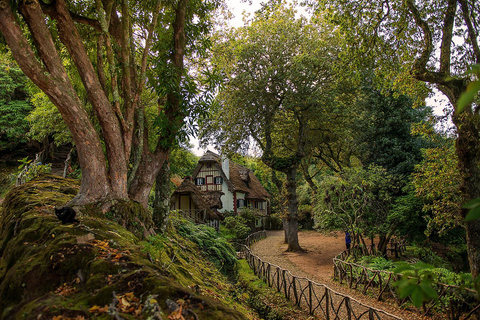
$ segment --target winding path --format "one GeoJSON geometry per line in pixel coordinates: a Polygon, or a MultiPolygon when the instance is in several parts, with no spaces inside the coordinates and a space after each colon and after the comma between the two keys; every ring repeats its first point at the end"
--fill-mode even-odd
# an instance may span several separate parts
{"type": "Polygon", "coordinates": [[[284,238],[283,231],[267,231],[267,238],[256,243],[251,248],[253,253],[264,260],[288,270],[294,275],[308,278],[318,283],[326,285],[336,291],[350,296],[363,303],[383,310],[406,320],[415,319],[431,319],[415,313],[400,309],[393,304],[386,302],[380,302],[375,299],[361,294],[344,286],[338,284],[332,280],[333,276],[333,266],[332,259],[339,253],[344,250],[344,242],[343,235],[333,233],[327,236],[313,231],[303,231],[299,232],[299,240],[301,247],[307,251],[303,253],[297,253],[285,252],[287,247],[284,243],[284,238]]]}

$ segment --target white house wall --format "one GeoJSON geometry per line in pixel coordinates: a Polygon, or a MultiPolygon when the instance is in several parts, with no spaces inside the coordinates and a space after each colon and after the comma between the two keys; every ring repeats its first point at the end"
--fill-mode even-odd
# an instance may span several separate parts
{"type": "Polygon", "coordinates": [[[234,211],[234,199],[233,195],[228,189],[228,187],[225,181],[224,181],[222,185],[222,192],[224,192],[224,195],[221,196],[221,200],[223,208],[218,210],[218,211],[222,213],[226,211],[234,211]]]}

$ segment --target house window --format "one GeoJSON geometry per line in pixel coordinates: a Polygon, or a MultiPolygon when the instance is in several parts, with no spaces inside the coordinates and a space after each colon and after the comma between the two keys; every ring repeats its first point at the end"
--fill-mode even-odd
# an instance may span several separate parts
{"type": "Polygon", "coordinates": [[[255,209],[260,209],[260,210],[264,209],[263,205],[263,201],[255,201],[255,209]]]}
{"type": "Polygon", "coordinates": [[[223,182],[223,178],[219,176],[218,176],[214,178],[214,184],[219,185],[221,185],[223,182]]]}
{"type": "Polygon", "coordinates": [[[201,177],[202,178],[195,178],[195,185],[205,185],[205,178],[201,177]]]}
{"type": "Polygon", "coordinates": [[[246,207],[247,205],[247,201],[244,199],[237,199],[237,208],[239,208],[246,207]]]}
{"type": "Polygon", "coordinates": [[[207,175],[206,178],[206,184],[208,185],[212,185],[213,183],[213,176],[211,175],[207,175]]]}

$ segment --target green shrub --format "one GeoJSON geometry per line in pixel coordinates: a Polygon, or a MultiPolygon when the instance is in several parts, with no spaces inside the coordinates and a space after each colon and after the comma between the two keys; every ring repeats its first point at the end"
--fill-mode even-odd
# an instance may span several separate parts
{"type": "Polygon", "coordinates": [[[383,257],[379,256],[363,256],[357,263],[370,269],[377,270],[392,270],[396,267],[394,263],[392,261],[388,260],[383,257]]]}
{"type": "Polygon", "coordinates": [[[175,227],[180,235],[197,244],[203,251],[208,259],[215,264],[218,269],[225,271],[233,270],[237,260],[236,257],[236,253],[233,247],[225,238],[218,235],[214,228],[206,225],[197,225],[185,219],[179,218],[172,218],[172,223],[175,227]]]}
{"type": "Polygon", "coordinates": [[[11,177],[17,186],[25,183],[37,177],[43,173],[49,173],[51,170],[51,164],[47,164],[45,165],[40,162],[32,162],[32,160],[28,160],[28,157],[18,160],[21,164],[18,168],[17,172],[12,174],[11,177]]]}
{"type": "Polygon", "coordinates": [[[250,234],[251,230],[251,228],[247,226],[247,223],[245,219],[241,216],[229,216],[225,218],[223,223],[228,233],[232,235],[234,239],[241,240],[239,239],[244,239],[250,234]]]}
{"type": "Polygon", "coordinates": [[[429,248],[412,246],[407,246],[406,251],[404,255],[410,259],[417,259],[426,263],[439,267],[446,268],[450,268],[450,265],[437,255],[429,248]]]}
{"type": "Polygon", "coordinates": [[[268,215],[270,216],[267,216],[265,224],[267,229],[272,230],[282,230],[283,228],[283,221],[279,217],[272,215],[268,215]]]}

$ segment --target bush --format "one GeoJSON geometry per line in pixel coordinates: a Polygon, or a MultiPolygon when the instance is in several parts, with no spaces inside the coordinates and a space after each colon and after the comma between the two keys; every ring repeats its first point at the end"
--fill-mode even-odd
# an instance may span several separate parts
{"type": "Polygon", "coordinates": [[[247,223],[245,219],[241,216],[229,216],[224,219],[224,224],[226,228],[228,233],[232,235],[234,239],[244,239],[249,235],[251,231],[250,227],[247,226],[247,223]]]}
{"type": "Polygon", "coordinates": [[[430,249],[425,247],[407,246],[405,254],[410,260],[417,259],[428,264],[435,265],[433,266],[445,268],[450,268],[449,264],[445,262],[442,258],[437,255],[430,249]]]}
{"type": "Polygon", "coordinates": [[[177,218],[173,218],[172,222],[180,235],[197,244],[203,251],[206,255],[207,259],[214,263],[217,268],[221,270],[228,271],[233,270],[237,260],[236,257],[236,253],[232,245],[223,237],[219,237],[214,228],[206,225],[197,225],[185,219],[177,218]]]}
{"type": "Polygon", "coordinates": [[[11,175],[12,179],[15,183],[16,186],[23,184],[37,177],[43,173],[49,173],[51,170],[51,164],[47,164],[45,165],[40,162],[33,162],[27,157],[18,161],[22,164],[18,168],[17,172],[11,175]]]}
{"type": "Polygon", "coordinates": [[[282,230],[283,228],[283,224],[282,219],[281,219],[278,217],[273,215],[269,215],[268,217],[267,215],[265,226],[270,230],[282,230]]]}
{"type": "Polygon", "coordinates": [[[392,261],[388,260],[383,257],[379,256],[363,256],[357,263],[370,269],[377,270],[387,270],[387,271],[395,269],[395,265],[392,261]]]}

